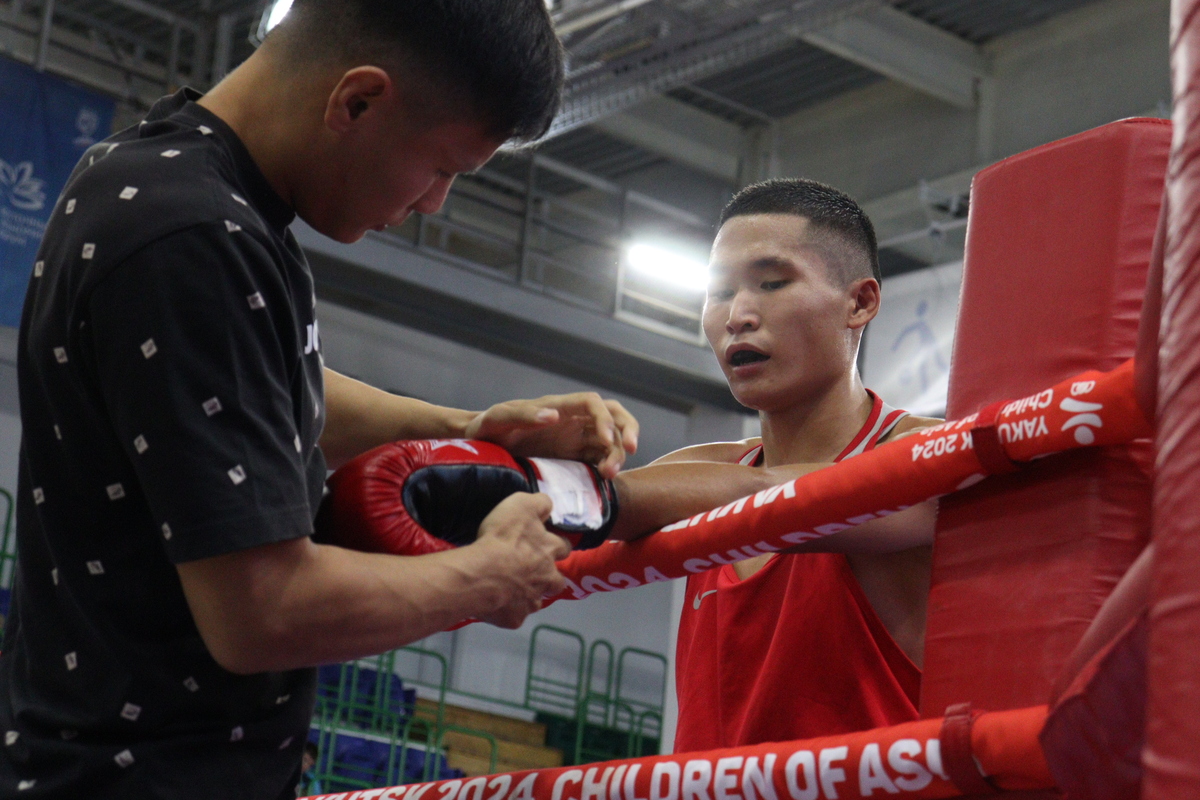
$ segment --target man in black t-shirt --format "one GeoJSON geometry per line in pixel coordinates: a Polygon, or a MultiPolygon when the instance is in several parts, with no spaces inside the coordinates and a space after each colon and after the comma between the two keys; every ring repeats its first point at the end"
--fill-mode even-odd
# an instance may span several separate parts
{"type": "Polygon", "coordinates": [[[277,799],[293,796],[314,698],[314,666],[392,649],[471,616],[513,628],[563,581],[553,565],[567,548],[541,524],[550,510],[544,495],[514,495],[484,521],[475,545],[419,558],[361,554],[313,543],[309,537],[327,469],[393,438],[488,438],[521,453],[590,459],[611,476],[636,442],[637,425],[619,405],[585,393],[505,403],[481,413],[442,408],[380,392],[323,368],[312,276],[288,226],[296,215],[341,242],[440,206],[455,174],[481,166],[506,138],[530,139],[544,133],[556,106],[562,71],[560,52],[542,0],[450,0],[404,3],[375,0],[298,0],[290,16],[254,56],[205,97],[185,90],[156,104],[144,123],[90,149],[72,175],[51,219],[26,295],[18,355],[23,432],[18,498],[18,569],[0,674],[0,797],[277,799]]]}

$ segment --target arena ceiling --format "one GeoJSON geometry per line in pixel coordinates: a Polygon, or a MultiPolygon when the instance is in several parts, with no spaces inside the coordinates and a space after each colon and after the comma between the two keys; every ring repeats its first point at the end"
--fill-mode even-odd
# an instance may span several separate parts
{"type": "MultiPolygon", "coordinates": [[[[786,116],[842,92],[882,79],[881,73],[854,60],[853,45],[822,40],[822,32],[841,25],[853,37],[853,22],[880,11],[895,11],[872,24],[900,37],[912,34],[894,27],[908,20],[976,46],[1094,0],[750,0],[553,0],[552,12],[570,58],[566,101],[553,133],[560,134],[588,124],[650,96],[665,93],[706,112],[744,124],[786,116]]],[[[130,64],[144,63],[167,68],[175,49],[179,75],[202,87],[248,55],[263,12],[271,3],[255,0],[5,0],[5,21],[39,24],[49,4],[54,25],[106,44],[114,60],[130,64]]]]}
{"type": "MultiPolygon", "coordinates": [[[[628,134],[626,113],[656,98],[673,115],[672,126],[703,142],[705,120],[742,132],[765,131],[812,106],[886,79],[896,80],[960,108],[973,108],[987,64],[981,47],[989,41],[1098,0],[548,0],[568,56],[568,75],[563,107],[539,152],[556,161],[616,183],[652,169],[668,169],[728,190],[761,175],[707,173],[663,147],[628,134]]],[[[26,48],[7,44],[8,55],[34,62],[50,53],[47,68],[122,97],[134,115],[168,90],[187,83],[204,89],[251,53],[270,0],[0,0],[0,33],[25,36],[26,48]],[[41,23],[52,20],[48,34],[41,23]]],[[[497,160],[496,169],[523,178],[524,162],[497,160]]]]}
{"type": "Polygon", "coordinates": [[[961,61],[959,53],[934,53],[934,47],[953,48],[955,40],[972,48],[1095,0],[894,0],[890,3],[850,0],[810,0],[806,2],[715,0],[623,0],[564,0],[556,13],[571,60],[565,108],[552,133],[565,139],[550,146],[555,157],[612,179],[644,165],[650,156],[644,151],[584,127],[655,94],[664,94],[704,112],[745,127],[769,124],[840,94],[890,77],[888,65],[875,63],[868,52],[856,52],[854,35],[861,34],[863,51],[877,44],[876,36],[890,37],[901,57],[939,68],[938,57],[961,61]],[[697,56],[682,57],[710,41],[720,42],[713,49],[724,53],[723,62],[698,64],[697,56]],[[826,30],[845,29],[842,37],[822,36],[826,30]],[[916,38],[929,33],[942,34],[941,41],[916,38]],[[604,15],[623,6],[630,10],[611,16],[604,15]],[[871,26],[854,26],[854,22],[870,18],[871,26]]]}

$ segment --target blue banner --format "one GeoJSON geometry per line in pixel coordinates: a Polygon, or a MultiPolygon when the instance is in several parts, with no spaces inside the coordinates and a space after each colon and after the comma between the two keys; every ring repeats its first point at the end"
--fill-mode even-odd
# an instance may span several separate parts
{"type": "Polygon", "coordinates": [[[15,62],[0,57],[0,325],[18,326],[26,287],[47,221],[67,180],[84,150],[110,134],[114,107],[113,100],[15,62]]]}

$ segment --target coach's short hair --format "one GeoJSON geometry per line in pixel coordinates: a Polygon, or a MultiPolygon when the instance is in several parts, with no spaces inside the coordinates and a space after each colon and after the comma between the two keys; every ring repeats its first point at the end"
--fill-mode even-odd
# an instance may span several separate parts
{"type": "Polygon", "coordinates": [[[292,9],[273,33],[296,58],[305,60],[332,56],[347,64],[376,62],[381,67],[399,66],[415,77],[432,96],[483,121],[491,135],[500,140],[532,141],[545,134],[559,106],[563,81],[563,53],[544,0],[295,0],[292,9]]]}
{"type": "Polygon", "coordinates": [[[814,230],[832,235],[850,250],[844,254],[832,254],[830,267],[832,276],[847,285],[856,279],[872,277],[881,282],[876,236],[872,222],[852,198],[837,189],[813,180],[793,178],[767,180],[742,189],[732,198],[721,213],[720,222],[722,226],[733,217],[762,214],[788,214],[806,218],[814,230]]]}

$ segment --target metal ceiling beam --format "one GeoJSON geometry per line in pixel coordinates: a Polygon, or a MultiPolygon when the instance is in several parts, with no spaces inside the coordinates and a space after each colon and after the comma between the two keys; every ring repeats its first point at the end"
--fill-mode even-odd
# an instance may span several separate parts
{"type": "Polygon", "coordinates": [[[647,3],[652,0],[618,0],[618,1],[592,12],[556,24],[556,31],[560,37],[566,37],[575,32],[608,20],[632,10],[647,3]]]}
{"type": "Polygon", "coordinates": [[[688,104],[666,96],[659,96],[648,100],[626,111],[596,122],[594,127],[615,138],[704,173],[732,183],[737,180],[743,133],[739,126],[706,113],[688,104]]]}
{"type": "Polygon", "coordinates": [[[229,72],[232,66],[233,44],[235,28],[242,15],[240,12],[227,12],[218,17],[216,28],[216,46],[214,52],[211,76],[211,81],[214,86],[221,81],[229,72]]]}
{"type": "Polygon", "coordinates": [[[176,26],[195,32],[199,30],[201,26],[194,20],[171,12],[144,0],[106,0],[112,4],[160,21],[172,26],[176,26]]]}
{"type": "Polygon", "coordinates": [[[55,0],[45,0],[34,66],[38,72],[45,72],[51,40],[51,35],[53,27],[53,17],[55,5],[55,0]]]}
{"type": "Polygon", "coordinates": [[[819,30],[795,30],[797,38],[960,108],[974,109],[978,101],[978,84],[990,74],[988,62],[978,47],[937,27],[880,2],[853,16],[849,16],[819,30]]]}
{"type": "Polygon", "coordinates": [[[164,94],[167,79],[166,70],[155,64],[142,61],[127,61],[118,56],[106,41],[75,33],[58,24],[46,29],[25,15],[17,15],[0,5],[0,51],[9,58],[36,66],[38,62],[39,45],[44,35],[49,34],[48,43],[41,50],[45,70],[112,96],[123,98],[147,107],[164,94]]]}
{"type": "Polygon", "coordinates": [[[607,62],[587,65],[569,77],[562,107],[548,135],[552,137],[627,109],[644,100],[672,89],[745,64],[789,46],[799,31],[828,28],[831,22],[868,4],[871,0],[765,0],[743,5],[720,17],[707,20],[700,32],[668,33],[654,43],[607,62]]]}

